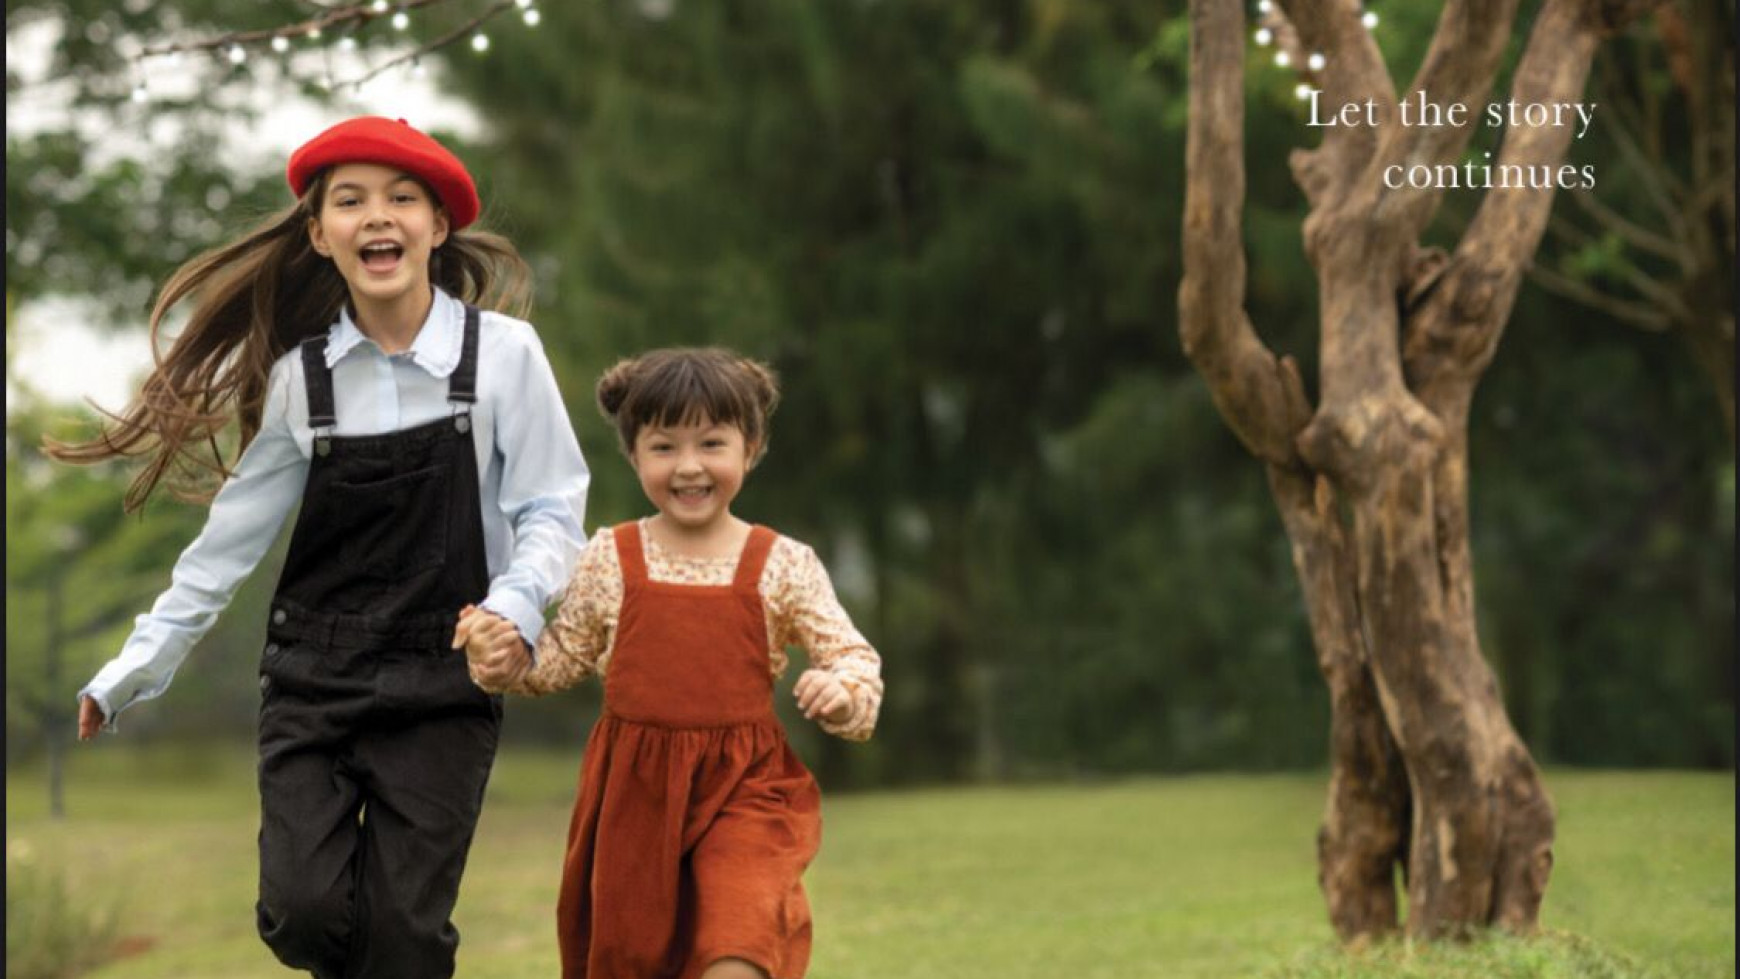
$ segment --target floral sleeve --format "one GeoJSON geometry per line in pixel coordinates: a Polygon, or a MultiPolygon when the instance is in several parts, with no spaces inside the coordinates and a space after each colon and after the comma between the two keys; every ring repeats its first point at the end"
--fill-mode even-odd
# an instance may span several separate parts
{"type": "MultiPolygon", "coordinates": [[[[538,696],[566,689],[602,671],[615,629],[623,592],[621,571],[610,529],[599,530],[585,549],[565,589],[556,616],[542,632],[536,646],[536,665],[516,682],[502,689],[478,683],[489,692],[538,696]]],[[[472,671],[473,682],[478,682],[475,666],[472,671]]]]}
{"type": "Polygon", "coordinates": [[[883,692],[879,656],[860,633],[840,603],[824,566],[812,548],[787,539],[780,542],[794,548],[793,560],[779,562],[779,579],[769,583],[776,627],[776,646],[796,645],[804,649],[812,667],[829,672],[839,680],[851,696],[852,712],[842,724],[819,722],[824,731],[847,740],[864,741],[871,736],[877,720],[883,692]]]}

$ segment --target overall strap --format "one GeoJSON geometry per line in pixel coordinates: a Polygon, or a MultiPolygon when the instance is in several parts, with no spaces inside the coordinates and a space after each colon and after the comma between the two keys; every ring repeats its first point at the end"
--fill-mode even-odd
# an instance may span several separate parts
{"type": "MultiPolygon", "coordinates": [[[[330,452],[330,439],[336,420],[332,373],[325,360],[326,333],[304,339],[300,344],[309,412],[309,426],[315,431],[314,448],[321,456],[330,452]]],[[[469,407],[477,401],[476,390],[480,313],[477,307],[466,303],[460,362],[449,378],[448,400],[455,405],[456,425],[459,431],[466,432],[470,428],[469,407]]]]}
{"type": "Polygon", "coordinates": [[[778,535],[771,529],[761,525],[752,525],[749,535],[739,559],[733,583],[733,588],[756,591],[772,546],[778,535]]]}
{"type": "Polygon", "coordinates": [[[308,424],[315,431],[314,448],[319,455],[326,455],[330,450],[330,437],[336,422],[332,375],[325,359],[326,333],[303,339],[300,345],[309,415],[308,424]]]}
{"type": "Polygon", "coordinates": [[[648,579],[638,520],[617,524],[613,531],[619,561],[625,586],[639,584],[648,579]]]}
{"type": "Polygon", "coordinates": [[[449,378],[448,400],[456,404],[470,405],[476,403],[476,384],[479,336],[480,310],[469,302],[465,307],[464,327],[461,360],[449,378]]]}
{"type": "Polygon", "coordinates": [[[332,428],[336,423],[332,378],[331,372],[325,361],[326,334],[322,334],[302,340],[300,348],[304,369],[310,428],[332,428]]]}

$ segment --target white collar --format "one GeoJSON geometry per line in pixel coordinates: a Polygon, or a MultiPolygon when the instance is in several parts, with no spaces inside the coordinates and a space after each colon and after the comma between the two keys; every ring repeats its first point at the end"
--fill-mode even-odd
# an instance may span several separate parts
{"type": "MultiPolygon", "coordinates": [[[[457,367],[461,359],[463,338],[464,304],[450,296],[438,287],[434,287],[430,311],[408,350],[411,360],[436,379],[448,377],[457,367]]],[[[341,309],[339,320],[329,329],[325,352],[325,360],[329,370],[361,343],[374,343],[356,325],[350,314],[348,304],[341,309]]]]}

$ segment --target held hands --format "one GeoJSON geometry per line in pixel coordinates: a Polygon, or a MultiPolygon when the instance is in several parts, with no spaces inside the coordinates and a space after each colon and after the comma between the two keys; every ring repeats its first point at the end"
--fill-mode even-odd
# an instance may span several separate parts
{"type": "Polygon", "coordinates": [[[93,698],[87,695],[80,700],[78,723],[78,740],[83,741],[90,740],[98,734],[104,719],[102,709],[93,698]]]}
{"type": "Polygon", "coordinates": [[[452,649],[464,648],[476,682],[487,690],[505,688],[521,678],[532,666],[529,651],[515,624],[505,618],[473,605],[467,605],[461,611],[452,642],[452,649]]]}
{"type": "Polygon", "coordinates": [[[835,725],[844,723],[850,719],[853,708],[850,693],[842,682],[831,673],[823,670],[811,669],[801,674],[794,686],[793,692],[800,709],[808,720],[824,720],[835,725]]]}

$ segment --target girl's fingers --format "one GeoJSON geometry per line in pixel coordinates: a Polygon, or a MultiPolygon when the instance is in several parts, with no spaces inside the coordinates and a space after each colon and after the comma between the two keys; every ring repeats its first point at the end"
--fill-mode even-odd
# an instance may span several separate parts
{"type": "Polygon", "coordinates": [[[844,686],[831,676],[819,677],[815,685],[814,695],[805,707],[805,718],[813,720],[833,716],[850,703],[850,695],[844,686]]]}
{"type": "Polygon", "coordinates": [[[816,691],[822,686],[823,675],[814,670],[808,670],[801,674],[795,685],[793,691],[799,702],[800,706],[807,706],[805,698],[813,698],[816,691]]]}
{"type": "Polygon", "coordinates": [[[499,630],[489,645],[487,658],[482,665],[494,682],[510,682],[518,678],[529,666],[529,657],[523,655],[524,646],[519,639],[517,630],[510,625],[505,632],[499,630]]]}
{"type": "Polygon", "coordinates": [[[452,642],[452,648],[457,649],[466,646],[472,637],[476,635],[487,647],[502,642],[501,635],[510,632],[517,634],[517,626],[508,619],[472,605],[468,605],[461,611],[452,642]]]}
{"type": "Polygon", "coordinates": [[[81,700],[78,721],[78,736],[81,741],[93,738],[98,732],[101,722],[101,711],[92,698],[86,697],[81,700]]]}
{"type": "Polygon", "coordinates": [[[793,692],[799,692],[798,704],[806,719],[813,720],[820,716],[831,714],[838,709],[840,702],[847,697],[844,688],[833,677],[818,671],[807,671],[800,679],[793,692]]]}

